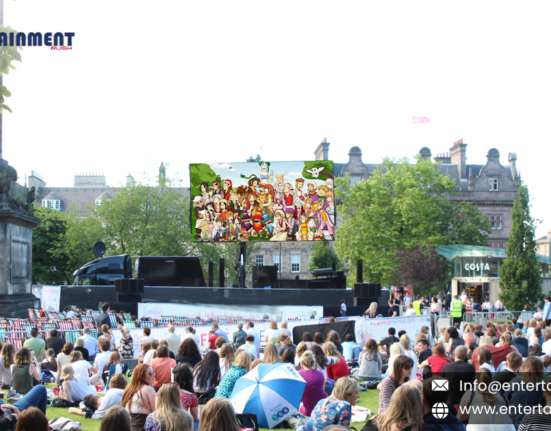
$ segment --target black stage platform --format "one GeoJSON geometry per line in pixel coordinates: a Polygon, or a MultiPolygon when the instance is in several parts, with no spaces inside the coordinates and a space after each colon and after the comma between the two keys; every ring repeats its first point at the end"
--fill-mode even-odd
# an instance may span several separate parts
{"type": "MultiPolygon", "coordinates": [[[[354,301],[354,291],[350,289],[269,289],[235,288],[181,287],[145,287],[141,302],[200,304],[225,305],[231,304],[240,305],[287,305],[339,307],[343,298],[350,307],[354,301]]],[[[88,308],[97,309],[100,302],[109,302],[118,305],[110,307],[115,310],[124,309],[118,301],[113,286],[61,286],[60,308],[70,305],[75,305],[81,308],[88,308]]]]}

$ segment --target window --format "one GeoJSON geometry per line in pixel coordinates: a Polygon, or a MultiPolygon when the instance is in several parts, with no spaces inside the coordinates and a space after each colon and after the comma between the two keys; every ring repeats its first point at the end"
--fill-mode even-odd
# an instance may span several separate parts
{"type": "Polygon", "coordinates": [[[291,257],[291,272],[295,273],[299,273],[300,271],[300,255],[298,254],[292,254],[291,257]]]}
{"type": "Polygon", "coordinates": [[[256,255],[255,260],[256,267],[257,266],[263,266],[264,264],[264,255],[256,255]]]}
{"type": "Polygon", "coordinates": [[[490,243],[490,247],[495,248],[506,248],[506,243],[501,243],[497,242],[499,243],[490,243]]]}
{"type": "Polygon", "coordinates": [[[103,204],[103,200],[101,199],[96,199],[95,201],[95,205],[101,207],[103,204]]]}
{"type": "Polygon", "coordinates": [[[498,191],[498,187],[499,183],[498,178],[494,178],[490,177],[488,178],[489,186],[489,191],[498,191]]]}
{"type": "Polygon", "coordinates": [[[502,216],[500,215],[488,215],[487,218],[490,223],[490,226],[492,230],[501,230],[502,228],[502,216]]]}
{"type": "Polygon", "coordinates": [[[54,200],[48,199],[49,200],[44,199],[43,201],[42,199],[42,206],[45,208],[50,208],[55,210],[60,211],[61,207],[61,202],[62,201],[53,199],[54,200]]]}
{"type": "Polygon", "coordinates": [[[275,265],[278,269],[279,271],[279,259],[279,255],[273,255],[273,265],[275,265]]]}
{"type": "Polygon", "coordinates": [[[351,176],[350,179],[350,185],[353,185],[361,181],[361,177],[357,176],[351,176]]]}

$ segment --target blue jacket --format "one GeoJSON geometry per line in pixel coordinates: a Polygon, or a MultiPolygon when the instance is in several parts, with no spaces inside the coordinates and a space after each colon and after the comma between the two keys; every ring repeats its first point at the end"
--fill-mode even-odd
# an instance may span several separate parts
{"type": "Polygon", "coordinates": [[[551,319],[551,302],[545,302],[543,312],[543,320],[547,320],[551,319]]]}
{"type": "Polygon", "coordinates": [[[424,415],[423,420],[423,431],[465,431],[465,427],[462,423],[457,417],[450,413],[449,412],[446,418],[440,419],[436,418],[430,413],[424,415]]]}

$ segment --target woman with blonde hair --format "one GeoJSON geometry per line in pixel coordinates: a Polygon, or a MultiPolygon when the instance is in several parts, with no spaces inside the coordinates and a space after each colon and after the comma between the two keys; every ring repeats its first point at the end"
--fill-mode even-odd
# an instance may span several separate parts
{"type": "Polygon", "coordinates": [[[247,373],[250,369],[252,361],[252,355],[245,351],[240,351],[237,355],[235,361],[230,370],[225,373],[215,393],[215,397],[220,397],[229,398],[238,379],[247,373]]]}
{"type": "Polygon", "coordinates": [[[441,329],[440,327],[440,336],[437,341],[440,343],[445,344],[445,346],[448,342],[450,338],[449,334],[446,327],[442,327],[441,329]]]}
{"type": "Polygon", "coordinates": [[[144,427],[144,431],[192,431],[194,422],[191,414],[182,408],[179,388],[177,384],[170,383],[161,385],[156,398],[156,407],[155,411],[148,415],[144,427]]]}
{"type": "Polygon", "coordinates": [[[201,412],[199,431],[239,431],[242,427],[236,416],[234,408],[230,401],[224,398],[214,398],[208,402],[201,412]]]}
{"type": "Polygon", "coordinates": [[[322,349],[324,354],[328,357],[335,357],[339,360],[337,363],[328,365],[327,368],[327,377],[330,379],[336,380],[342,377],[346,377],[349,375],[349,371],[348,366],[346,360],[342,356],[333,342],[325,342],[322,349]]]}
{"type": "Polygon", "coordinates": [[[534,335],[534,331],[537,326],[537,322],[534,318],[529,321],[528,328],[526,333],[526,337],[529,339],[534,335]]]}
{"type": "Polygon", "coordinates": [[[411,345],[411,341],[408,335],[407,334],[403,334],[400,338],[400,343],[403,347],[406,355],[411,357],[414,363],[412,371],[412,375],[411,378],[413,379],[417,379],[418,362],[418,358],[416,353],[412,350],[411,345]]]}
{"type": "Polygon", "coordinates": [[[356,404],[359,398],[359,387],[356,379],[349,377],[341,377],[336,382],[332,394],[328,398],[320,400],[313,409],[310,419],[304,427],[299,427],[297,431],[311,430],[314,431],[321,431],[331,425],[340,425],[347,428],[350,426],[352,417],[352,409],[356,404]]]}
{"type": "Polygon", "coordinates": [[[269,328],[266,332],[265,338],[265,342],[268,343],[278,344],[279,335],[281,334],[281,331],[278,329],[276,321],[272,321],[270,324],[269,328]]]}
{"type": "Polygon", "coordinates": [[[369,307],[364,313],[364,317],[365,316],[369,318],[375,318],[377,317],[377,313],[378,303],[376,302],[372,302],[369,307]]]}
{"type": "Polygon", "coordinates": [[[300,363],[300,358],[301,358],[303,353],[308,350],[308,345],[307,347],[306,343],[301,341],[297,346],[296,349],[296,357],[295,364],[297,367],[300,363]]]}
{"type": "Polygon", "coordinates": [[[264,363],[274,363],[281,362],[279,354],[278,349],[275,344],[270,343],[265,346],[263,359],[264,363]]]}
{"type": "Polygon", "coordinates": [[[288,328],[288,322],[284,320],[280,323],[279,329],[280,327],[280,333],[289,337],[291,337],[291,332],[288,328]]]}
{"type": "Polygon", "coordinates": [[[70,402],[80,402],[84,400],[84,397],[90,393],[89,387],[87,382],[83,376],[79,374],[80,375],[75,376],[73,367],[69,364],[64,366],[61,371],[61,378],[63,381],[62,387],[59,393],[61,397],[70,402]]]}
{"type": "Polygon", "coordinates": [[[391,345],[389,354],[390,354],[388,361],[387,373],[389,373],[393,368],[393,364],[396,359],[399,355],[404,355],[408,356],[405,351],[401,343],[395,343],[391,345]]]}
{"type": "Polygon", "coordinates": [[[493,346],[493,344],[492,337],[486,335],[479,337],[479,347],[486,346],[493,346]]]}
{"type": "Polygon", "coordinates": [[[298,372],[306,382],[306,387],[305,387],[300,408],[300,412],[309,418],[313,409],[319,401],[319,400],[327,398],[327,394],[324,389],[325,378],[322,372],[316,369],[316,361],[312,351],[305,351],[300,359],[301,368],[298,372]]]}
{"type": "MultiPolygon", "coordinates": [[[[396,389],[390,401],[388,408],[382,413],[369,420],[366,425],[366,429],[376,429],[379,431],[391,431],[402,430],[411,425],[411,431],[421,431],[423,423],[423,408],[421,400],[421,393],[418,388],[412,386],[408,383],[396,389]]],[[[418,380],[414,382],[420,384],[418,380]]]]}
{"type": "Polygon", "coordinates": [[[119,342],[119,351],[123,359],[132,359],[134,354],[133,338],[131,337],[129,328],[120,324],[119,323],[118,327],[121,333],[121,338],[119,342]]]}
{"type": "Polygon", "coordinates": [[[474,333],[474,326],[471,324],[467,324],[464,329],[463,335],[462,337],[465,343],[465,346],[469,346],[473,343],[477,343],[478,339],[478,338],[474,333]]]}
{"type": "MultiPolygon", "coordinates": [[[[230,369],[234,361],[235,357],[235,350],[231,344],[224,344],[219,353],[220,357],[220,376],[223,377],[226,372],[230,369]]],[[[219,337],[222,338],[224,337],[219,337]]]]}

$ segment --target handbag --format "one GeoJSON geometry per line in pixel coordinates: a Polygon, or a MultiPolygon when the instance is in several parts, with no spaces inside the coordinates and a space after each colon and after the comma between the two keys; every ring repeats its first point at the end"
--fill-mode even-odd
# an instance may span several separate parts
{"type": "Polygon", "coordinates": [[[199,404],[205,404],[215,396],[216,390],[217,389],[213,388],[209,390],[209,391],[201,393],[196,393],[198,400],[199,404]]]}
{"type": "Polygon", "coordinates": [[[58,417],[58,418],[51,420],[49,424],[52,430],[78,431],[82,431],[82,426],[80,422],[78,422],[62,417],[58,417]]]}

